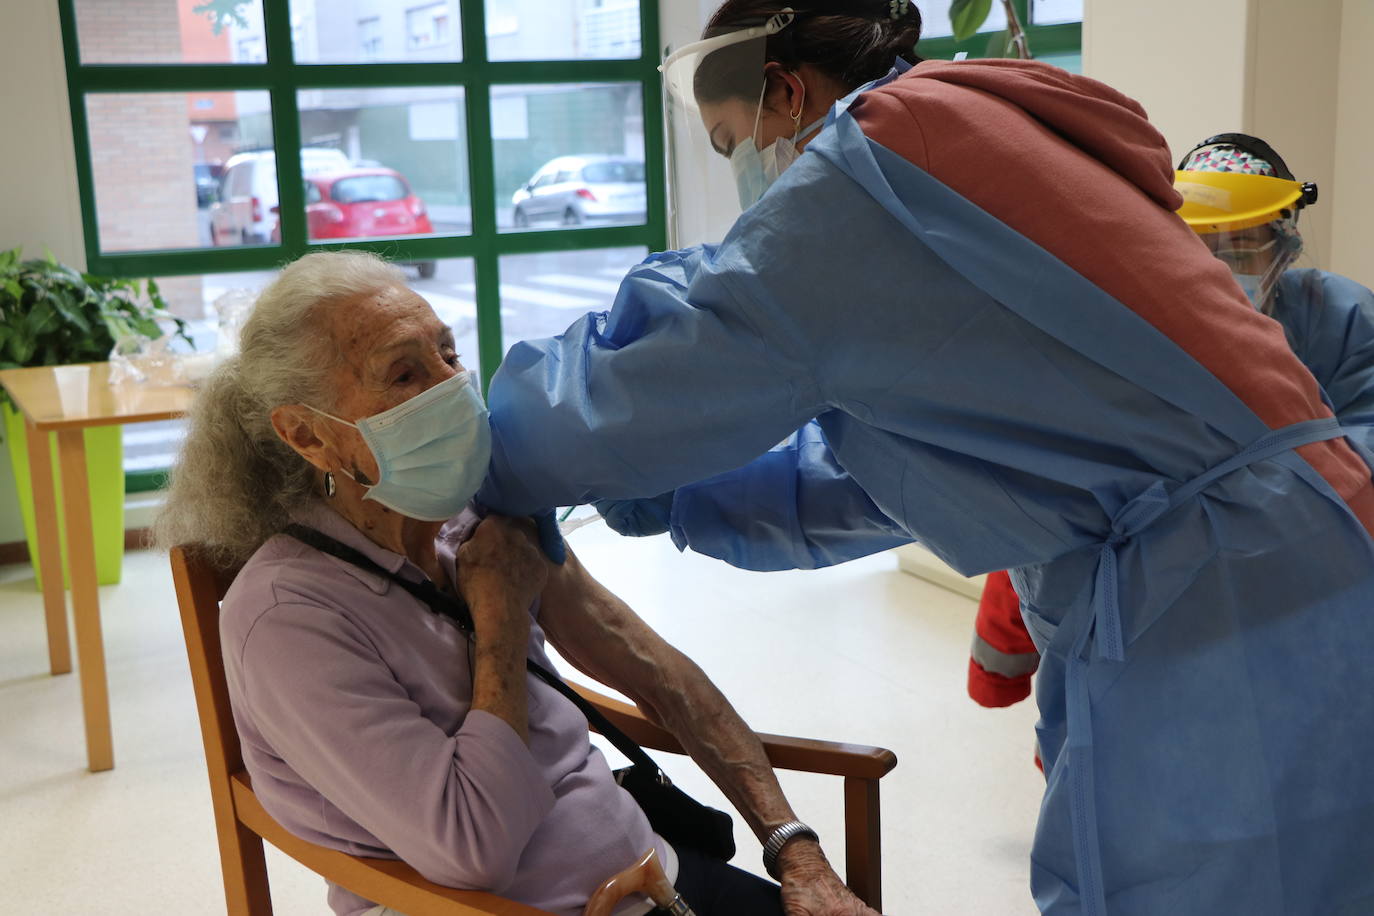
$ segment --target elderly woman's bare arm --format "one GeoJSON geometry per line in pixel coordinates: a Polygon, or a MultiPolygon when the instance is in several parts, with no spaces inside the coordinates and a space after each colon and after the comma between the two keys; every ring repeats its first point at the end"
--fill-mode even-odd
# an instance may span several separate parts
{"type": "Polygon", "coordinates": [[[527,522],[495,516],[485,519],[470,538],[458,549],[457,584],[469,606],[474,620],[473,709],[486,711],[505,721],[528,744],[528,699],[525,683],[530,618],[529,608],[545,584],[545,563],[531,539],[532,526],[527,522]]]}
{"type": "MultiPolygon", "coordinates": [[[[696,762],[722,790],[761,840],[796,816],[783,793],[759,739],[715,685],[693,661],[665,641],[626,604],[594,579],[570,552],[566,565],[551,570],[542,599],[539,620],[549,640],[569,662],[590,676],[630,697],[649,717],[674,734],[696,762]]],[[[871,913],[842,886],[815,841],[800,836],[787,844],[779,858],[786,908],[789,913],[871,913]]]]}

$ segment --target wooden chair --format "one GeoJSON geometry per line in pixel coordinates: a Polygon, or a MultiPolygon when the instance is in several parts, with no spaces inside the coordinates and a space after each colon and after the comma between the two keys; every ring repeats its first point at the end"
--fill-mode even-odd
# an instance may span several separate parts
{"type": "MultiPolygon", "coordinates": [[[[272,911],[262,840],[268,842],[330,882],[410,916],[459,916],[464,913],[491,916],[531,916],[545,912],[485,893],[459,890],[432,884],[403,862],[352,856],[304,841],[291,834],[270,816],[256,798],[242,760],[240,743],[233,721],[224,670],[218,624],[219,603],[237,571],[218,570],[191,549],[180,547],[171,550],[171,563],[186,640],[209,776],[229,916],[269,916],[272,911]]],[[[844,778],[845,860],[848,884],[855,894],[881,913],[881,872],[879,779],[896,767],[895,754],[880,748],[760,734],[772,764],[780,769],[836,775],[844,778]]],[[[672,735],[650,722],[633,706],[575,685],[578,692],[599,707],[610,720],[646,748],[681,754],[685,751],[672,735]]]]}

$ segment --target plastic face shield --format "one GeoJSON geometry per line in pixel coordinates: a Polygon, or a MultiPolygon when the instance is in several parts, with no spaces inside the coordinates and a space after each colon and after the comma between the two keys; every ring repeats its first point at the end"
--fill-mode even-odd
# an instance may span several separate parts
{"type": "Polygon", "coordinates": [[[1284,271],[1288,269],[1302,251],[1302,240],[1296,229],[1296,215],[1306,196],[1305,187],[1300,182],[1246,173],[1181,171],[1176,173],[1176,188],[1185,200],[1178,213],[1216,256],[1231,269],[1257,309],[1267,312],[1272,308],[1274,291],[1284,271]]]}
{"type": "Polygon", "coordinates": [[[729,153],[740,143],[757,138],[753,136],[765,85],[768,38],[790,25],[796,15],[788,8],[759,25],[696,41],[672,53],[660,67],[667,92],[665,109],[669,152],[670,246],[675,248],[710,241],[719,241],[740,213],[729,153]]]}

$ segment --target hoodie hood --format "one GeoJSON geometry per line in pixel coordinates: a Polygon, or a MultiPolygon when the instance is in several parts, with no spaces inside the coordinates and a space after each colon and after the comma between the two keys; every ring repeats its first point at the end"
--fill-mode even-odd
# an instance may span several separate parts
{"type": "MultiPolygon", "coordinates": [[[[1183,201],[1174,188],[1173,160],[1164,137],[1150,122],[1141,104],[1103,83],[1041,62],[1014,60],[960,61],[924,61],[889,85],[874,92],[887,92],[905,101],[942,98],[956,108],[969,91],[997,98],[1020,110],[1067,143],[1111,169],[1170,212],[1178,209],[1183,201]],[[954,91],[942,92],[935,86],[940,84],[954,91]]],[[[975,137],[983,133],[997,135],[1003,125],[996,122],[964,125],[975,137]]]]}

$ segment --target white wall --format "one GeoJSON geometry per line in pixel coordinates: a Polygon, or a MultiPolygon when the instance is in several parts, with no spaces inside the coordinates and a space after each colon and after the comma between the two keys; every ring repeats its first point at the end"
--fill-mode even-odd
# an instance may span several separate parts
{"type": "MultiPolygon", "coordinates": [[[[670,245],[681,247],[708,241],[719,241],[737,218],[740,212],[735,184],[728,162],[710,149],[701,130],[685,129],[683,121],[679,120],[667,132],[669,164],[670,245]]],[[[699,39],[706,20],[719,4],[719,0],[659,0],[662,45],[674,50],[699,39]]],[[[672,104],[665,100],[665,109],[672,104]]]]}
{"type": "Polygon", "coordinates": [[[65,262],[84,269],[85,263],[57,3],[6,3],[6,32],[11,36],[0,59],[0,123],[6,125],[5,142],[0,144],[0,249],[23,245],[30,256],[42,256],[45,247],[65,262]]]}
{"type": "MultiPolygon", "coordinates": [[[[83,269],[85,262],[59,21],[56,3],[19,3],[6,5],[6,29],[11,37],[0,59],[0,124],[6,125],[5,142],[0,143],[0,250],[22,245],[27,256],[42,256],[47,249],[64,262],[83,269]]],[[[0,544],[24,539],[8,452],[0,448],[0,544]]]]}
{"type": "Polygon", "coordinates": [[[1332,206],[1334,231],[1331,249],[1332,268],[1374,289],[1374,166],[1374,109],[1370,100],[1374,92],[1374,59],[1368,51],[1374,44],[1374,4],[1367,0],[1345,0],[1340,28],[1341,48],[1339,67],[1339,90],[1333,192],[1325,200],[1332,206]]]}

